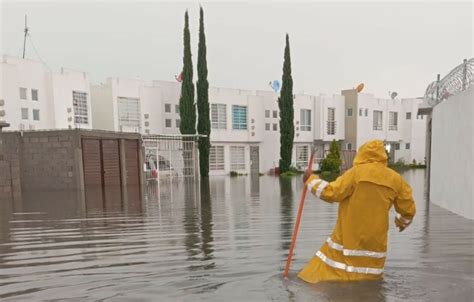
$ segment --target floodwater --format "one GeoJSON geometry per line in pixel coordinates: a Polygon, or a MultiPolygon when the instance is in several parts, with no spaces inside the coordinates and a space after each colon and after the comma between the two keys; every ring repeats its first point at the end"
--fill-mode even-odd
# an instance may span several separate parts
{"type": "Polygon", "coordinates": [[[306,284],[296,278],[296,273],[312,256],[331,232],[337,213],[337,206],[321,202],[309,195],[306,203],[289,281],[281,277],[290,242],[302,185],[300,177],[287,180],[266,176],[261,177],[211,178],[210,183],[196,184],[183,182],[163,183],[159,192],[151,187],[149,196],[142,201],[121,202],[120,200],[79,202],[74,192],[25,194],[22,201],[0,204],[0,300],[5,301],[447,301],[472,301],[474,281],[474,223],[427,202],[424,198],[424,170],[406,171],[403,175],[413,187],[418,211],[415,220],[405,232],[400,233],[394,228],[393,213],[389,238],[389,250],[384,281],[372,282],[306,284]]]}

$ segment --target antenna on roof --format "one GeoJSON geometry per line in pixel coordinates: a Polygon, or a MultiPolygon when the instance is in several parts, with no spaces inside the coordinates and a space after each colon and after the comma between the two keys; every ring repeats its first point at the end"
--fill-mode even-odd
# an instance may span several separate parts
{"type": "Polygon", "coordinates": [[[25,58],[26,46],[26,39],[28,35],[29,31],[29,28],[27,26],[27,15],[25,15],[25,20],[24,37],[23,54],[22,58],[24,59],[25,58]]]}

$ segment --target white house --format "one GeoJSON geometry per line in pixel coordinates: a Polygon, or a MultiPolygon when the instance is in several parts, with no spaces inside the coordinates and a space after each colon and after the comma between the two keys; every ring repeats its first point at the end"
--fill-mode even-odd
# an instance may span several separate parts
{"type": "Polygon", "coordinates": [[[3,56],[0,65],[0,118],[10,123],[8,130],[24,130],[74,128],[92,128],[89,80],[87,73],[62,68],[59,73],[52,72],[42,63],[34,60],[24,59],[8,56],[3,56]]]}
{"type": "MultiPolygon", "coordinates": [[[[210,87],[209,92],[211,127],[210,175],[223,175],[233,171],[240,173],[266,172],[278,166],[280,145],[279,124],[278,93],[267,91],[257,91],[210,87]]],[[[179,134],[180,119],[179,110],[180,83],[164,81],[146,81],[133,79],[109,78],[106,83],[92,86],[92,101],[94,122],[94,128],[105,130],[139,132],[143,134],[179,134]]],[[[321,158],[324,151],[329,149],[329,144],[333,139],[344,140],[344,96],[323,96],[295,95],[294,103],[295,113],[295,143],[293,153],[293,164],[302,167],[306,165],[311,145],[317,143],[321,158]]]]}
{"type": "Polygon", "coordinates": [[[382,99],[376,98],[371,94],[363,93],[359,93],[354,89],[342,90],[342,95],[345,96],[345,139],[346,143],[345,148],[348,150],[355,150],[368,140],[375,139],[380,139],[386,141],[389,146],[392,161],[402,161],[406,163],[417,162],[424,162],[425,141],[424,136],[426,124],[422,116],[417,115],[417,109],[422,100],[420,99],[382,99]]]}

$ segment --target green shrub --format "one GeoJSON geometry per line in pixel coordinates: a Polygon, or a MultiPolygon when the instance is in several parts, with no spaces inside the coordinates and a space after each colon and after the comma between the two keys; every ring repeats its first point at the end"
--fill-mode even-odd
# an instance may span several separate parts
{"type": "Polygon", "coordinates": [[[330,147],[330,151],[322,161],[321,164],[321,171],[326,172],[334,172],[338,174],[339,174],[342,163],[341,156],[340,147],[334,139],[330,147]]]}
{"type": "Polygon", "coordinates": [[[323,171],[322,173],[321,171],[320,178],[322,179],[329,182],[336,180],[339,175],[339,172],[331,171],[323,171]]]}

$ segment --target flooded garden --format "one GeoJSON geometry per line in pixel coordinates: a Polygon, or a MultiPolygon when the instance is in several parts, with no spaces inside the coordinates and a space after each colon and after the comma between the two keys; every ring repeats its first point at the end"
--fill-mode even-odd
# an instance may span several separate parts
{"type": "Polygon", "coordinates": [[[180,180],[149,187],[147,196],[141,201],[129,200],[125,203],[118,198],[87,200],[84,205],[77,201],[76,192],[37,193],[25,194],[20,202],[0,204],[0,300],[5,301],[429,301],[471,301],[473,296],[474,272],[474,221],[464,219],[425,200],[425,170],[408,170],[402,173],[413,188],[417,207],[417,215],[409,228],[400,234],[393,224],[394,212],[391,212],[388,254],[383,281],[372,282],[307,284],[296,278],[296,273],[314,254],[331,232],[336,220],[337,206],[317,200],[311,195],[307,198],[289,280],[281,278],[291,238],[302,185],[300,177],[282,178],[268,176],[212,177],[209,182],[196,183],[180,180]]]}

